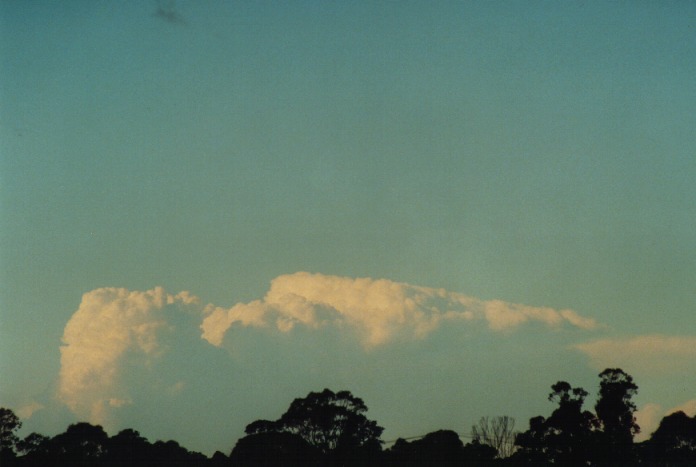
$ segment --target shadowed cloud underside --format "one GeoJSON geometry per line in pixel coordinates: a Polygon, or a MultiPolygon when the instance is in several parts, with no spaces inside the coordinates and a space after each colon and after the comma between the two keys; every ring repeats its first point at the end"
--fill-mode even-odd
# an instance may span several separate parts
{"type": "MultiPolygon", "coordinates": [[[[232,328],[269,330],[278,335],[290,335],[301,328],[318,335],[329,329],[346,336],[368,352],[396,341],[406,343],[425,339],[443,325],[459,326],[485,324],[480,331],[511,332],[526,323],[539,323],[552,330],[567,326],[588,330],[598,327],[594,319],[581,316],[573,311],[523,305],[497,300],[486,301],[441,289],[422,287],[383,279],[353,278],[300,272],[274,278],[264,299],[225,308],[209,304],[205,306],[198,305],[198,298],[185,291],[172,296],[159,287],[146,291],[131,291],[121,288],[100,288],[84,294],[80,305],[64,329],[58,394],[61,401],[77,414],[98,423],[107,423],[109,410],[133,404],[128,386],[120,376],[124,368],[150,368],[171,349],[162,343],[162,337],[182,332],[181,326],[199,326],[201,342],[223,347],[226,335],[232,328]]],[[[169,390],[173,393],[179,391],[184,383],[178,382],[169,390]]]]}

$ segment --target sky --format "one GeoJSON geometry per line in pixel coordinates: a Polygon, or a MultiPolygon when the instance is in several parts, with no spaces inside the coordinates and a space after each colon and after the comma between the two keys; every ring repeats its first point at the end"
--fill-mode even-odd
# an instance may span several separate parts
{"type": "Polygon", "coordinates": [[[348,390],[365,401],[369,416],[385,428],[383,441],[449,428],[465,436],[481,416],[509,415],[524,429],[530,417],[551,414],[550,386],[560,379],[588,390],[591,410],[602,369],[618,366],[633,376],[640,389],[635,399],[643,440],[671,410],[696,413],[696,4],[692,2],[408,1],[66,1],[0,1],[0,406],[12,408],[24,421],[22,432],[55,435],[79,420],[103,425],[110,435],[131,427],[152,441],[174,439],[193,451],[228,453],[250,421],[279,418],[293,399],[324,388],[348,390]]]}

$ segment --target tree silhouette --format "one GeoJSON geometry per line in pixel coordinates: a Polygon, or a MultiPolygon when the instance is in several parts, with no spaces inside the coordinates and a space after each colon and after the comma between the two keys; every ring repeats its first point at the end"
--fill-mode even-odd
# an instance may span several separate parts
{"type": "Polygon", "coordinates": [[[394,466],[400,466],[407,465],[413,467],[423,467],[436,465],[445,467],[450,466],[459,466],[462,462],[462,454],[463,444],[457,433],[451,430],[440,430],[426,434],[421,438],[410,442],[399,438],[388,452],[388,457],[389,465],[394,466]]]}
{"type": "Polygon", "coordinates": [[[499,458],[508,458],[514,451],[515,447],[514,443],[517,433],[514,429],[515,423],[515,419],[508,416],[499,416],[492,418],[482,416],[477,425],[472,426],[472,437],[474,441],[493,447],[497,452],[499,458]]]}
{"type": "Polygon", "coordinates": [[[622,370],[617,368],[613,369],[609,368],[600,373],[600,384],[599,397],[595,406],[595,410],[602,430],[600,449],[602,460],[613,465],[629,464],[634,461],[633,437],[640,431],[635,419],[636,406],[631,399],[637,394],[638,386],[633,382],[633,378],[622,370]]]}
{"type": "Polygon", "coordinates": [[[547,420],[541,416],[530,419],[530,429],[518,435],[516,440],[519,450],[513,457],[517,461],[536,465],[553,464],[572,466],[586,466],[592,459],[593,455],[591,447],[594,440],[594,431],[597,427],[597,422],[595,417],[591,412],[581,410],[588,392],[579,387],[572,388],[570,384],[561,380],[552,386],[552,391],[548,397],[550,401],[558,403],[558,407],[547,420]]]}
{"type": "Polygon", "coordinates": [[[484,466],[492,463],[498,452],[491,446],[482,444],[477,441],[464,445],[457,433],[451,430],[439,430],[427,434],[421,438],[410,442],[400,438],[395,443],[385,454],[386,465],[395,467],[406,466],[412,467],[451,466],[484,466]]]}
{"type": "Polygon", "coordinates": [[[675,466],[696,465],[696,416],[692,417],[687,416],[683,411],[678,411],[667,416],[662,419],[658,428],[647,442],[643,444],[645,463],[652,466],[675,466]]]}
{"type": "Polygon", "coordinates": [[[212,467],[230,467],[230,459],[226,455],[219,451],[216,451],[210,459],[208,465],[212,467]]]}
{"type": "Polygon", "coordinates": [[[110,438],[107,443],[107,459],[106,464],[112,466],[130,465],[131,466],[143,465],[143,463],[150,455],[150,450],[151,446],[147,439],[140,435],[138,431],[131,429],[125,429],[110,438]]]}
{"type": "Polygon", "coordinates": [[[15,432],[21,428],[22,423],[12,410],[7,408],[0,408],[0,465],[10,465],[16,456],[15,447],[19,440],[15,432]]]}
{"type": "Polygon", "coordinates": [[[106,448],[108,437],[106,433],[100,425],[95,425],[85,422],[80,422],[75,424],[71,424],[64,433],[57,435],[50,440],[49,456],[56,461],[56,465],[65,466],[72,466],[76,465],[85,466],[100,466],[102,458],[106,453],[106,448]]]}
{"type": "Polygon", "coordinates": [[[16,433],[21,427],[22,423],[12,410],[7,408],[0,408],[0,451],[13,450],[18,440],[16,433]]]}
{"type": "Polygon", "coordinates": [[[177,442],[173,440],[167,441],[157,441],[153,443],[150,449],[149,458],[153,460],[153,465],[162,465],[188,467],[199,466],[204,465],[207,460],[205,456],[199,453],[190,451],[183,447],[177,442]]]}
{"type": "Polygon", "coordinates": [[[294,400],[287,411],[275,422],[261,420],[254,422],[247,426],[246,431],[249,434],[267,432],[285,432],[299,435],[304,440],[324,453],[344,448],[354,448],[364,446],[375,442],[380,443],[379,438],[384,429],[374,421],[368,420],[365,414],[367,408],[362,399],[354,396],[348,391],[341,391],[337,393],[325,388],[322,392],[311,392],[304,398],[299,398],[294,400]]]}
{"type": "Polygon", "coordinates": [[[493,447],[487,444],[483,444],[475,440],[465,445],[462,450],[462,465],[469,466],[474,466],[481,467],[491,465],[498,465],[495,458],[499,457],[499,452],[493,447]]]}
{"type": "MultiPolygon", "coordinates": [[[[51,438],[35,433],[31,434],[16,444],[18,453],[23,454],[13,463],[0,463],[2,467],[14,465],[22,467],[120,467],[124,466],[139,467],[151,467],[165,465],[176,467],[201,467],[209,465],[222,465],[220,456],[217,457],[215,463],[200,453],[188,451],[175,441],[158,441],[152,444],[138,432],[131,429],[124,429],[114,436],[108,437],[102,427],[84,422],[79,422],[68,427],[66,431],[51,438]]],[[[222,455],[225,461],[227,456],[222,455]]]]}
{"type": "Polygon", "coordinates": [[[509,440],[514,434],[514,420],[509,417],[482,418],[472,429],[473,441],[465,446],[455,431],[439,429],[411,442],[399,438],[388,451],[382,451],[382,427],[366,417],[367,407],[363,400],[346,391],[334,392],[327,389],[294,400],[277,421],[258,420],[246,425],[246,436],[238,440],[229,457],[217,451],[212,458],[186,449],[173,440],[150,442],[133,429],[125,429],[110,438],[100,426],[84,422],[69,425],[66,431],[51,438],[33,432],[20,441],[17,435],[22,423],[12,410],[0,407],[0,467],[151,467],[166,465],[174,467],[385,467],[520,465],[549,466],[629,466],[642,465],[657,467],[696,465],[696,419],[678,411],[663,418],[658,428],[648,441],[635,445],[633,439],[639,429],[635,419],[636,407],[632,400],[638,389],[631,376],[617,368],[609,368],[599,374],[600,382],[594,414],[582,408],[589,393],[562,380],[553,385],[547,399],[557,405],[549,417],[539,416],[530,419],[529,429],[515,436],[515,445],[519,448],[509,456],[509,440]]]}
{"type": "Polygon", "coordinates": [[[237,442],[230,455],[231,464],[235,467],[307,467],[319,465],[320,452],[297,434],[282,432],[257,432],[246,436],[237,442]]]}
{"type": "Polygon", "coordinates": [[[16,447],[18,452],[24,455],[28,455],[40,451],[47,451],[50,438],[44,435],[34,432],[32,432],[24,438],[22,440],[18,441],[16,447]]]}
{"type": "Polygon", "coordinates": [[[382,450],[380,438],[383,429],[365,416],[367,408],[362,399],[354,396],[348,391],[341,391],[337,393],[325,388],[322,392],[311,392],[304,398],[295,399],[285,413],[277,421],[259,420],[247,425],[245,432],[249,435],[267,433],[288,433],[298,436],[322,454],[326,462],[344,463],[355,461],[366,462],[382,450]]]}
{"type": "Polygon", "coordinates": [[[50,438],[44,435],[33,432],[17,443],[17,451],[22,454],[21,461],[21,465],[26,467],[41,466],[49,465],[50,453],[50,438]]]}

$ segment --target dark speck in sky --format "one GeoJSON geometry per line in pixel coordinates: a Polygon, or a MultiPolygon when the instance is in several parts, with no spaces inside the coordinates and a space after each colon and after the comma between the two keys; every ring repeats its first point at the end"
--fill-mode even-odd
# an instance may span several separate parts
{"type": "Polygon", "coordinates": [[[185,20],[182,16],[177,10],[175,2],[172,0],[157,0],[157,8],[155,12],[155,16],[162,19],[167,22],[175,24],[185,24],[185,20]]]}

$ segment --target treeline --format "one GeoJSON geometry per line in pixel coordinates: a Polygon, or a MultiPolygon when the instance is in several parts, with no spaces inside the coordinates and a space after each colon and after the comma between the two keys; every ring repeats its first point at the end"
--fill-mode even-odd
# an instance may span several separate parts
{"type": "Polygon", "coordinates": [[[587,391],[563,381],[553,384],[548,398],[558,405],[548,417],[538,416],[529,420],[529,429],[523,432],[514,431],[514,420],[509,417],[482,418],[471,430],[472,440],[464,445],[458,433],[451,430],[439,430],[415,439],[399,439],[387,449],[381,439],[383,428],[366,416],[367,408],[363,401],[347,391],[334,392],[327,389],[294,400],[286,412],[277,420],[258,420],[247,425],[244,438],[239,439],[229,455],[217,452],[211,457],[185,449],[175,441],[149,441],[134,430],[128,428],[111,437],[99,426],[83,422],[70,425],[65,432],[52,437],[32,433],[21,440],[17,435],[22,423],[10,409],[0,408],[0,467],[76,467],[81,466],[100,467],[123,466],[239,467],[414,466],[513,466],[520,465],[549,466],[627,466],[642,465],[659,467],[696,465],[696,419],[678,411],[663,418],[658,428],[646,442],[634,443],[634,437],[640,430],[635,418],[636,407],[632,400],[638,389],[631,376],[620,369],[608,369],[600,373],[599,390],[593,412],[583,409],[587,391]]]}

